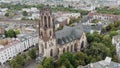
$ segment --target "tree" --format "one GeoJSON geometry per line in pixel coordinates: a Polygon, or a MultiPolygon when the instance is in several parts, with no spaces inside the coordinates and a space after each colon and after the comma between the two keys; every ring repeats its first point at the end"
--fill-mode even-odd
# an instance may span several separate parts
{"type": "Polygon", "coordinates": [[[112,41],[110,36],[108,35],[104,35],[103,38],[102,42],[107,46],[109,47],[113,44],[112,43],[111,41],[112,41]]]}
{"type": "Polygon", "coordinates": [[[28,16],[28,13],[25,11],[23,11],[22,14],[24,16],[28,16]]]}
{"type": "Polygon", "coordinates": [[[74,68],[68,59],[66,59],[63,64],[66,68],[74,68]]]}
{"type": "Polygon", "coordinates": [[[75,59],[78,60],[78,62],[77,60],[78,65],[86,65],[88,63],[84,62],[87,60],[88,56],[85,54],[81,52],[77,52],[75,55],[75,59]]]}
{"type": "Polygon", "coordinates": [[[111,38],[116,35],[118,35],[118,32],[114,31],[110,31],[110,36],[111,38]]]}
{"type": "Polygon", "coordinates": [[[90,22],[93,23],[98,23],[100,21],[98,19],[94,19],[90,22]]]}
{"type": "Polygon", "coordinates": [[[43,68],[43,67],[40,63],[37,68],[43,68]]]}
{"type": "Polygon", "coordinates": [[[5,32],[5,36],[8,37],[12,38],[17,36],[16,35],[16,34],[14,30],[13,29],[9,29],[9,30],[5,32]]]}
{"type": "Polygon", "coordinates": [[[51,57],[49,58],[45,58],[42,63],[43,67],[44,68],[54,68],[53,62],[53,58],[51,57]]]}
{"type": "Polygon", "coordinates": [[[20,34],[20,30],[15,30],[15,34],[17,35],[20,34]]]}
{"type": "Polygon", "coordinates": [[[24,57],[20,55],[17,55],[15,61],[16,59],[16,63],[22,65],[20,66],[24,65],[25,61],[24,57]]]}
{"type": "Polygon", "coordinates": [[[65,52],[67,53],[63,53],[60,57],[58,61],[59,61],[60,65],[64,65],[63,64],[66,60],[69,61],[72,66],[76,67],[75,60],[75,58],[73,54],[69,52],[65,52]]]}
{"type": "Polygon", "coordinates": [[[9,17],[10,14],[9,13],[5,13],[5,16],[8,17],[9,17]]]}
{"type": "Polygon", "coordinates": [[[31,50],[30,50],[28,54],[29,54],[29,55],[32,59],[36,59],[37,55],[36,56],[36,51],[37,50],[33,49],[31,50]]]}
{"type": "Polygon", "coordinates": [[[16,60],[12,59],[12,61],[11,59],[9,63],[11,68],[21,68],[19,64],[16,63],[16,60]]]}
{"type": "Polygon", "coordinates": [[[62,68],[66,68],[63,64],[61,67],[62,68]]]}

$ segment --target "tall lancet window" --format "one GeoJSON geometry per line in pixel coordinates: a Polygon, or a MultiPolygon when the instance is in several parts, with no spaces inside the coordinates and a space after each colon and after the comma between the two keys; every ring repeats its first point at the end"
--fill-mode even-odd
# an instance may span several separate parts
{"type": "Polygon", "coordinates": [[[48,17],[44,16],[44,25],[46,29],[47,27],[47,18],[48,17]]]}
{"type": "Polygon", "coordinates": [[[43,16],[41,16],[41,21],[40,24],[41,22],[40,26],[43,26],[43,16]]]}
{"type": "Polygon", "coordinates": [[[49,15],[48,19],[49,23],[48,22],[49,26],[50,27],[51,27],[51,23],[52,25],[51,20],[49,15]]]}

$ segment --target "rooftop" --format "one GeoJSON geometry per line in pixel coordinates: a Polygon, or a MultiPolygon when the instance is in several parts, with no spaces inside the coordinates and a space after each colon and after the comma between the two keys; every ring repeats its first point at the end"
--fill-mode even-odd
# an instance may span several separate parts
{"type": "Polygon", "coordinates": [[[56,32],[57,43],[61,45],[63,45],[76,39],[79,39],[82,35],[83,31],[84,33],[82,25],[80,22],[79,24],[73,27],[66,26],[65,25],[63,29],[56,32]]]}
{"type": "Polygon", "coordinates": [[[120,42],[120,35],[117,35],[112,38],[114,39],[118,42],[120,42]]]}
{"type": "Polygon", "coordinates": [[[120,64],[115,62],[111,61],[111,58],[110,57],[106,57],[106,59],[95,63],[88,64],[87,66],[83,66],[82,68],[120,68],[120,64]]]}

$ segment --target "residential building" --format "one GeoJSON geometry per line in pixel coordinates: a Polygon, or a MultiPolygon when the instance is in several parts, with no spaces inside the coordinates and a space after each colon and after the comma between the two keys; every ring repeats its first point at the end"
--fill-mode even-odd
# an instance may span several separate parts
{"type": "Polygon", "coordinates": [[[120,15],[107,14],[97,13],[89,13],[88,16],[92,19],[107,20],[113,21],[120,20],[120,15]]]}
{"type": "Polygon", "coordinates": [[[67,17],[59,17],[58,19],[57,17],[54,23],[55,23],[55,29],[60,28],[58,27],[63,26],[69,24],[70,19],[67,17]]]}
{"type": "Polygon", "coordinates": [[[18,38],[12,39],[10,39],[8,43],[4,45],[0,45],[0,63],[3,64],[8,61],[15,57],[16,55],[23,52],[31,47],[36,45],[37,43],[38,45],[38,35],[35,33],[31,34],[30,35],[28,34],[22,34],[18,35],[18,38]]]}
{"type": "Polygon", "coordinates": [[[107,57],[106,56],[105,60],[103,60],[93,63],[89,64],[85,66],[80,66],[76,68],[120,68],[120,63],[117,63],[110,60],[113,58],[107,57]]]}
{"type": "Polygon", "coordinates": [[[112,40],[112,45],[113,43],[116,47],[116,52],[118,56],[118,57],[120,61],[120,35],[117,35],[113,37],[112,40]]]}

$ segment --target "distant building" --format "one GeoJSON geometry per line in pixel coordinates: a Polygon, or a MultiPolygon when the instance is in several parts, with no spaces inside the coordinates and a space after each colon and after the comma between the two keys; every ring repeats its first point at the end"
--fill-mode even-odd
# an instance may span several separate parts
{"type": "Polygon", "coordinates": [[[81,14],[79,13],[74,13],[62,12],[56,12],[58,13],[54,13],[54,15],[56,18],[60,17],[64,17],[73,18],[77,18],[81,16],[81,14]]]}
{"type": "Polygon", "coordinates": [[[19,38],[14,39],[10,39],[9,43],[8,41],[7,44],[3,45],[0,45],[0,64],[4,64],[5,62],[10,60],[16,56],[16,55],[25,51],[31,47],[36,46],[34,45],[38,44],[38,35],[34,34],[36,33],[32,34],[28,35],[29,34],[25,35],[27,34],[22,34],[17,37],[19,38]]]}
{"type": "Polygon", "coordinates": [[[83,28],[86,33],[90,33],[93,34],[94,32],[98,32],[100,34],[102,30],[102,25],[98,24],[94,25],[96,24],[91,25],[85,24],[83,24],[83,28]]]}
{"type": "Polygon", "coordinates": [[[89,13],[88,16],[92,19],[107,20],[113,21],[120,20],[120,15],[107,14],[97,13],[89,13]]]}
{"type": "Polygon", "coordinates": [[[116,47],[116,51],[120,61],[120,35],[117,35],[113,37],[112,40],[112,45],[113,43],[116,47]]]}
{"type": "Polygon", "coordinates": [[[22,11],[31,12],[38,12],[39,10],[37,8],[33,7],[29,8],[23,8],[22,11]]]}
{"type": "Polygon", "coordinates": [[[63,26],[69,24],[70,19],[67,17],[58,17],[60,18],[56,18],[55,23],[55,29],[60,28],[58,27],[63,26]]]}
{"type": "Polygon", "coordinates": [[[85,66],[76,67],[79,68],[120,68],[120,63],[118,63],[111,61],[111,58],[110,57],[106,57],[106,59],[104,60],[93,63],[89,64],[85,66]]]}

